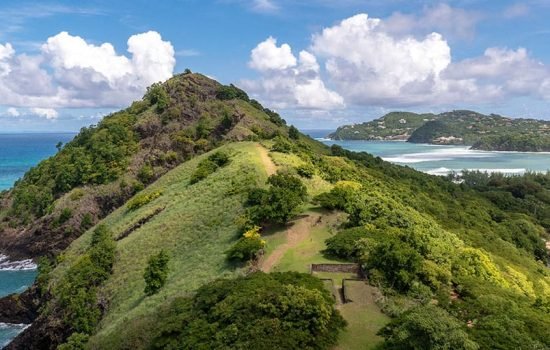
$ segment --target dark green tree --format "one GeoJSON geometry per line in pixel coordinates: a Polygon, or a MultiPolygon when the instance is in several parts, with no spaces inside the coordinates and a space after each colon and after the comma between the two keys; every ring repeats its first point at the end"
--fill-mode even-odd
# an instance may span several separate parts
{"type": "Polygon", "coordinates": [[[156,294],[163,287],[166,282],[168,275],[168,267],[169,257],[165,251],[161,250],[158,254],[151,256],[148,262],[144,275],[146,286],[144,291],[146,295],[150,296],[156,294]]]}

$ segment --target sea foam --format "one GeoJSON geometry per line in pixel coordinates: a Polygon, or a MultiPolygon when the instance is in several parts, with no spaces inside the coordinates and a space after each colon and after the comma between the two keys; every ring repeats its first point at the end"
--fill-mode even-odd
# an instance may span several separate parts
{"type": "Polygon", "coordinates": [[[0,254],[0,271],[16,271],[29,270],[33,270],[37,269],[37,266],[32,259],[29,259],[17,261],[10,261],[6,255],[0,254]]]}
{"type": "Polygon", "coordinates": [[[427,152],[417,153],[403,154],[399,156],[387,157],[382,158],[386,161],[397,163],[415,163],[439,161],[446,161],[464,158],[486,158],[495,157],[495,155],[490,152],[471,150],[467,147],[448,147],[450,148],[435,149],[427,152]]]}

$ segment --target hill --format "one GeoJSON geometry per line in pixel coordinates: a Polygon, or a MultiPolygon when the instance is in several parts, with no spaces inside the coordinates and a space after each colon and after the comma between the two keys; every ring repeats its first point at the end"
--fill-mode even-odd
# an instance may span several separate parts
{"type": "Polygon", "coordinates": [[[513,151],[546,151],[550,149],[550,144],[548,138],[550,134],[550,122],[531,119],[512,119],[493,114],[485,115],[471,111],[460,110],[438,114],[419,114],[403,112],[393,112],[373,121],[366,123],[339,127],[336,132],[328,136],[333,139],[350,140],[405,140],[415,143],[470,145],[475,149],[486,150],[513,151]]]}
{"type": "MultiPolygon", "coordinates": [[[[153,87],[143,101],[148,107],[129,122],[127,131],[139,130],[144,120],[156,120],[163,131],[144,142],[139,136],[126,154],[126,146],[113,146],[110,154],[124,154],[125,167],[111,182],[79,184],[55,195],[45,216],[67,229],[75,219],[59,220],[64,203],[71,203],[71,213],[85,212],[93,201],[78,201],[104,188],[121,188],[121,181],[140,181],[141,185],[83,226],[60,240],[54,230],[49,237],[20,244],[18,251],[56,257],[41,261],[38,282],[27,294],[0,299],[0,305],[10,305],[0,317],[0,323],[25,314],[34,323],[16,338],[7,349],[227,349],[374,349],[485,349],[550,348],[550,273],[545,245],[550,227],[550,175],[539,174],[511,177],[466,172],[461,179],[440,178],[391,164],[368,154],[347,151],[337,146],[327,147],[286,126],[280,117],[249,99],[244,92],[195,74],[185,74],[153,87]],[[195,144],[208,144],[189,153],[179,153],[170,167],[151,162],[154,175],[145,182],[143,167],[132,167],[136,154],[158,155],[158,145],[169,145],[161,119],[165,112],[149,94],[159,87],[174,100],[173,86],[193,86],[181,101],[170,106],[181,108],[181,115],[188,115],[186,101],[201,100],[194,121],[179,120],[171,125],[195,144]],[[242,117],[218,130],[227,109],[242,117]],[[40,251],[33,247],[50,240],[59,242],[40,251]],[[330,264],[328,269],[314,270],[312,264],[330,264]],[[205,124],[215,126],[202,133],[205,124]]],[[[38,178],[28,175],[6,196],[5,222],[12,222],[12,230],[45,220],[38,211],[21,216],[13,208],[15,192],[32,185],[56,190],[52,168],[38,178]]],[[[55,157],[39,165],[37,169],[60,164],[75,168],[82,157],[63,158],[63,149],[55,157]]],[[[121,135],[120,127],[101,132],[109,119],[90,131],[91,137],[121,135]]],[[[14,247],[10,236],[6,236],[4,246],[14,247]]]]}

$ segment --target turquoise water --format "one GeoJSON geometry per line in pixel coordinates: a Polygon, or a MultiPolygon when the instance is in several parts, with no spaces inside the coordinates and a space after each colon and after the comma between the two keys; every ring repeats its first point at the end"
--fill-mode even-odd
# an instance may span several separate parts
{"type": "MultiPolygon", "coordinates": [[[[0,134],[0,191],[11,188],[18,178],[22,177],[27,170],[42,160],[52,155],[56,152],[56,145],[59,141],[65,143],[74,137],[74,134],[0,134]]],[[[17,263],[10,263],[6,262],[6,257],[0,253],[0,297],[14,293],[18,293],[23,291],[32,284],[36,276],[36,270],[32,269],[27,269],[33,265],[28,261],[17,263]],[[24,267],[27,270],[19,270],[24,267]]],[[[11,325],[0,323],[0,349],[4,346],[20,332],[24,329],[25,325],[11,325]]]]}
{"type": "Polygon", "coordinates": [[[470,150],[463,146],[443,146],[391,141],[336,141],[319,139],[328,145],[337,144],[347,149],[355,151],[363,151],[373,154],[393,163],[409,166],[424,172],[436,175],[444,175],[453,172],[459,172],[465,169],[493,172],[501,172],[509,174],[521,174],[527,171],[550,171],[550,153],[491,152],[470,150]]]}
{"type": "Polygon", "coordinates": [[[74,134],[62,133],[64,134],[0,134],[0,191],[11,187],[15,181],[19,178],[31,167],[35,165],[42,160],[52,155],[56,152],[56,145],[59,141],[65,143],[73,138],[74,134]]]}

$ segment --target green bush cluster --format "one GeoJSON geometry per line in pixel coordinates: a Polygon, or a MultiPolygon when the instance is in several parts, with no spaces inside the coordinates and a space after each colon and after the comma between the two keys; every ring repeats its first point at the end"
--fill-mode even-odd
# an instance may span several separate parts
{"type": "Polygon", "coordinates": [[[160,251],[159,253],[150,257],[148,264],[144,273],[144,279],[146,285],[144,291],[147,296],[153,295],[159,292],[166,282],[168,275],[168,267],[169,257],[165,251],[160,251]]]}
{"type": "Polygon", "coordinates": [[[334,307],[334,300],[320,280],[309,275],[290,272],[266,274],[259,272],[248,276],[230,280],[217,280],[199,288],[193,297],[176,299],[166,313],[160,315],[162,322],[152,349],[264,349],[268,350],[283,349],[330,349],[336,344],[340,331],[345,327],[345,322],[334,307]]]}
{"type": "Polygon", "coordinates": [[[219,168],[224,166],[228,164],[230,160],[229,155],[223,152],[219,151],[212,154],[198,164],[197,168],[191,176],[190,183],[194,184],[204,179],[215,172],[219,168]]]}
{"type": "Polygon", "coordinates": [[[126,206],[129,211],[137,210],[139,208],[151,202],[162,195],[162,191],[153,191],[155,192],[145,193],[140,193],[130,200],[128,202],[126,206]]]}
{"type": "MultiPolygon", "coordinates": [[[[94,230],[89,248],[69,269],[62,279],[53,288],[53,295],[52,302],[54,306],[45,310],[54,310],[59,309],[62,314],[61,319],[69,330],[74,333],[80,333],[85,336],[93,333],[101,317],[101,310],[98,304],[97,291],[103,282],[110,276],[115,257],[116,246],[111,234],[105,225],[100,225],[94,230]]],[[[76,338],[80,339],[83,337],[75,335],[69,339],[69,343],[76,342],[76,338]]]]}
{"type": "Polygon", "coordinates": [[[136,116],[127,112],[123,111],[106,117],[96,126],[81,129],[80,133],[70,142],[65,145],[56,155],[44,161],[27,172],[24,177],[15,184],[13,191],[12,217],[17,217],[24,221],[47,214],[50,210],[55,199],[75,188],[83,185],[108,183],[116,179],[125,171],[130,155],[134,153],[137,148],[136,136],[132,129],[136,116]]]}
{"type": "Polygon", "coordinates": [[[261,238],[260,231],[261,227],[256,226],[251,229],[245,232],[243,235],[226,253],[227,258],[230,260],[243,262],[256,258],[258,254],[265,246],[266,242],[261,238]]]}
{"type": "Polygon", "coordinates": [[[242,90],[232,84],[228,85],[230,86],[224,85],[220,86],[217,91],[216,96],[218,99],[222,100],[226,100],[239,99],[247,102],[250,100],[247,94],[242,90]]]}
{"type": "Polygon", "coordinates": [[[169,106],[170,102],[170,98],[164,86],[160,83],[156,83],[147,88],[147,93],[146,91],[145,97],[151,105],[156,105],[157,111],[162,112],[169,106]]]}
{"type": "Polygon", "coordinates": [[[274,224],[284,224],[288,222],[290,218],[296,214],[299,207],[303,204],[307,197],[307,189],[299,179],[290,175],[284,174],[276,174],[269,177],[267,183],[270,185],[268,189],[258,188],[254,189],[249,192],[247,203],[248,209],[247,213],[252,222],[257,225],[274,224]]]}

